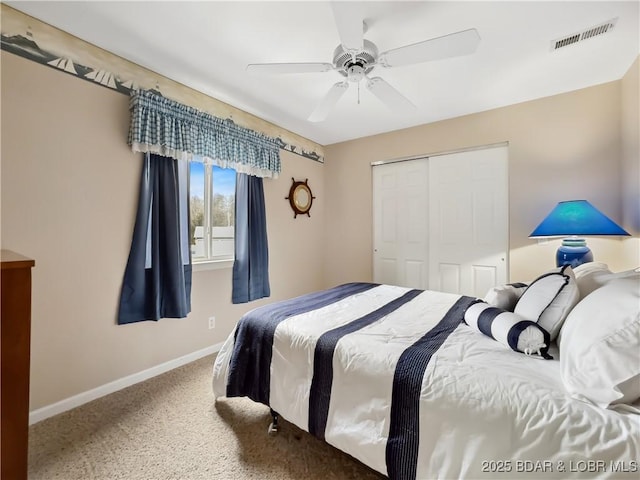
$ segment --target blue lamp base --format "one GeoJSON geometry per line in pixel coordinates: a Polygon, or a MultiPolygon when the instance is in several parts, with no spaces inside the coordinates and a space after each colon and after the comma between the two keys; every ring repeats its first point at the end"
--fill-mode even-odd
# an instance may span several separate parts
{"type": "Polygon", "coordinates": [[[556,264],[558,267],[566,265],[571,265],[572,269],[581,264],[594,261],[593,254],[584,239],[572,237],[572,238],[563,239],[562,245],[558,249],[556,255],[556,264]]]}

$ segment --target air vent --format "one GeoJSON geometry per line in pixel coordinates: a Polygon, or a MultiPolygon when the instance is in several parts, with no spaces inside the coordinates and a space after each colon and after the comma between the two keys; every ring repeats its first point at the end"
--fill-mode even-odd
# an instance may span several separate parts
{"type": "Polygon", "coordinates": [[[588,28],[588,29],[551,41],[551,50],[554,51],[594,37],[599,36],[611,31],[614,27],[618,19],[617,17],[613,19],[596,26],[588,28]]]}

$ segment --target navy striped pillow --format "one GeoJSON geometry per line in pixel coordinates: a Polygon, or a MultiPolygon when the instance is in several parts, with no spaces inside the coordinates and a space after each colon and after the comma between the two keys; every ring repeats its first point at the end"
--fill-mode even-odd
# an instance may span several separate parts
{"type": "Polygon", "coordinates": [[[490,305],[482,301],[478,301],[465,310],[464,320],[471,328],[492,338],[515,351],[530,355],[539,355],[546,359],[553,359],[548,353],[550,342],[550,334],[535,322],[524,319],[519,315],[490,305]]]}
{"type": "Polygon", "coordinates": [[[569,264],[542,275],[532,282],[515,305],[514,312],[526,319],[535,321],[550,334],[552,341],[556,338],[566,317],[579,300],[579,291],[573,271],[569,264]]]}

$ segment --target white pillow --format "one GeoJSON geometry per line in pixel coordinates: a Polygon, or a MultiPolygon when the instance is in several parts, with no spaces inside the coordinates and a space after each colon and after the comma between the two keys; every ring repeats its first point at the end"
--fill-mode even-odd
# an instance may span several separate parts
{"type": "Polygon", "coordinates": [[[508,311],[513,312],[516,303],[528,286],[524,283],[512,283],[510,284],[500,285],[492,288],[488,291],[483,300],[490,305],[508,311]]]}
{"type": "Polygon", "coordinates": [[[576,305],[566,320],[559,345],[561,374],[566,389],[576,398],[589,400],[603,407],[607,407],[620,403],[631,403],[640,398],[640,273],[612,280],[590,294],[576,305]]]}
{"type": "Polygon", "coordinates": [[[552,341],[556,338],[567,315],[579,300],[579,290],[572,269],[568,264],[541,276],[532,282],[519,299],[513,312],[526,319],[534,321],[550,334],[552,341]]]}
{"type": "Polygon", "coordinates": [[[583,298],[590,293],[603,285],[609,280],[612,273],[606,264],[599,262],[588,262],[575,267],[574,272],[580,294],[580,298],[583,298]]]}
{"type": "Polygon", "coordinates": [[[492,338],[515,351],[531,355],[539,355],[546,359],[553,359],[548,353],[550,342],[549,334],[535,322],[524,319],[518,315],[490,305],[479,300],[466,309],[464,316],[464,320],[471,328],[492,338]]]}
{"type": "Polygon", "coordinates": [[[605,271],[610,272],[608,265],[602,262],[587,262],[574,267],[573,268],[575,277],[578,279],[593,272],[605,270],[605,271]]]}

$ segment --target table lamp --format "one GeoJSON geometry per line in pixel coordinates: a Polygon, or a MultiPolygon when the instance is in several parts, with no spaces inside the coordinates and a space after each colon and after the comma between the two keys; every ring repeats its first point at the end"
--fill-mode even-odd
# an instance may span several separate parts
{"type": "Polygon", "coordinates": [[[531,238],[541,237],[564,236],[569,237],[563,239],[562,244],[558,249],[556,255],[556,265],[561,266],[569,264],[572,268],[580,264],[593,261],[593,255],[585,240],[578,236],[589,235],[604,235],[627,236],[631,235],[584,199],[559,202],[554,208],[529,236],[531,238]]]}

